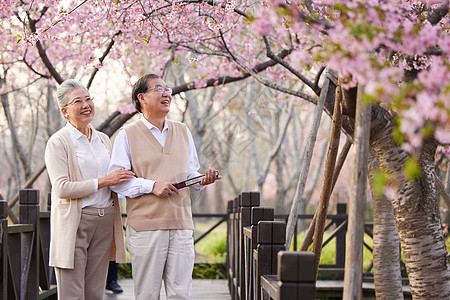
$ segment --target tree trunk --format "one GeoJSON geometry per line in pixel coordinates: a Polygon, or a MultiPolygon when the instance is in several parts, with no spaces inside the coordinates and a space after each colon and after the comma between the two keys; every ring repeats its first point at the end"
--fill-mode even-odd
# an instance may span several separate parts
{"type": "Polygon", "coordinates": [[[373,224],[374,228],[373,237],[373,252],[374,278],[376,299],[381,300],[398,299],[400,300],[404,298],[402,288],[402,280],[400,268],[400,244],[391,203],[385,196],[376,194],[373,187],[375,173],[380,170],[378,164],[372,152],[370,153],[368,165],[373,207],[373,224]]]}
{"type": "Polygon", "coordinates": [[[407,181],[404,174],[404,164],[409,155],[393,142],[392,137],[393,126],[392,118],[386,110],[378,106],[372,112],[372,121],[374,125],[371,129],[371,146],[380,167],[388,176],[388,183],[385,188],[391,199],[409,279],[411,291],[414,299],[450,299],[450,273],[439,210],[439,196],[435,181],[434,156],[437,144],[433,139],[425,141],[418,159],[422,172],[421,176],[412,181],[407,181]]]}

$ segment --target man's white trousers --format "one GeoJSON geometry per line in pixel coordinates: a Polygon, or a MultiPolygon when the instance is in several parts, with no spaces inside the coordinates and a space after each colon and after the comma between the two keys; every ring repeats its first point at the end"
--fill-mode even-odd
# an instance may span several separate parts
{"type": "Polygon", "coordinates": [[[166,294],[168,300],[192,300],[192,274],[195,257],[194,250],[193,230],[166,230],[144,231],[137,232],[127,225],[126,234],[126,246],[131,258],[132,268],[132,275],[134,283],[135,300],[159,300],[162,282],[164,279],[166,294]]]}

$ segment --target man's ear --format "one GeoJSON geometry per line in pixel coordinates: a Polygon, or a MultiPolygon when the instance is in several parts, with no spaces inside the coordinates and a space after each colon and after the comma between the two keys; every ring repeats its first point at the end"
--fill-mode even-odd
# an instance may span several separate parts
{"type": "Polygon", "coordinates": [[[144,102],[144,97],[142,93],[141,93],[137,95],[137,97],[139,101],[141,104],[142,105],[143,100],[144,102]]]}

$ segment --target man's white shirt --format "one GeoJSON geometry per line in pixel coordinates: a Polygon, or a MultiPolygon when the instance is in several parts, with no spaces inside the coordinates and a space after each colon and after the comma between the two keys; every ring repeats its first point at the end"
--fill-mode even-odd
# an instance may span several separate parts
{"type": "MultiPolygon", "coordinates": [[[[126,132],[122,129],[118,134],[115,140],[108,171],[110,173],[118,169],[131,170],[131,155],[129,141],[126,132]]],[[[132,178],[130,181],[121,183],[110,187],[114,192],[130,198],[134,198],[152,192],[154,184],[157,179],[153,180],[141,178],[132,178]]],[[[189,158],[187,179],[188,179],[202,175],[198,171],[200,167],[196,150],[192,135],[187,126],[186,129],[189,141],[189,158]]],[[[161,145],[163,148],[166,141],[168,130],[167,122],[165,122],[163,130],[161,131],[142,116],[141,115],[141,120],[146,126],[161,145]]],[[[205,187],[199,184],[196,184],[191,187],[197,190],[201,190],[205,187]]]]}

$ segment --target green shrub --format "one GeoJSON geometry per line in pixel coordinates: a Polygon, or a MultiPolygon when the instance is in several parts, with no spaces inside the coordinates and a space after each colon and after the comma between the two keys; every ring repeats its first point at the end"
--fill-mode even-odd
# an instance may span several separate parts
{"type": "Polygon", "coordinates": [[[119,266],[118,275],[118,279],[131,278],[132,278],[132,270],[131,263],[120,263],[119,266]]]}
{"type": "Polygon", "coordinates": [[[202,263],[198,263],[200,264],[195,264],[194,267],[192,277],[195,279],[226,279],[226,269],[225,264],[221,263],[212,264],[202,263]]]}
{"type": "Polygon", "coordinates": [[[211,232],[211,233],[197,243],[196,242],[195,248],[197,255],[202,257],[202,262],[213,263],[224,263],[226,258],[226,242],[227,237],[225,232],[211,232]]]}

